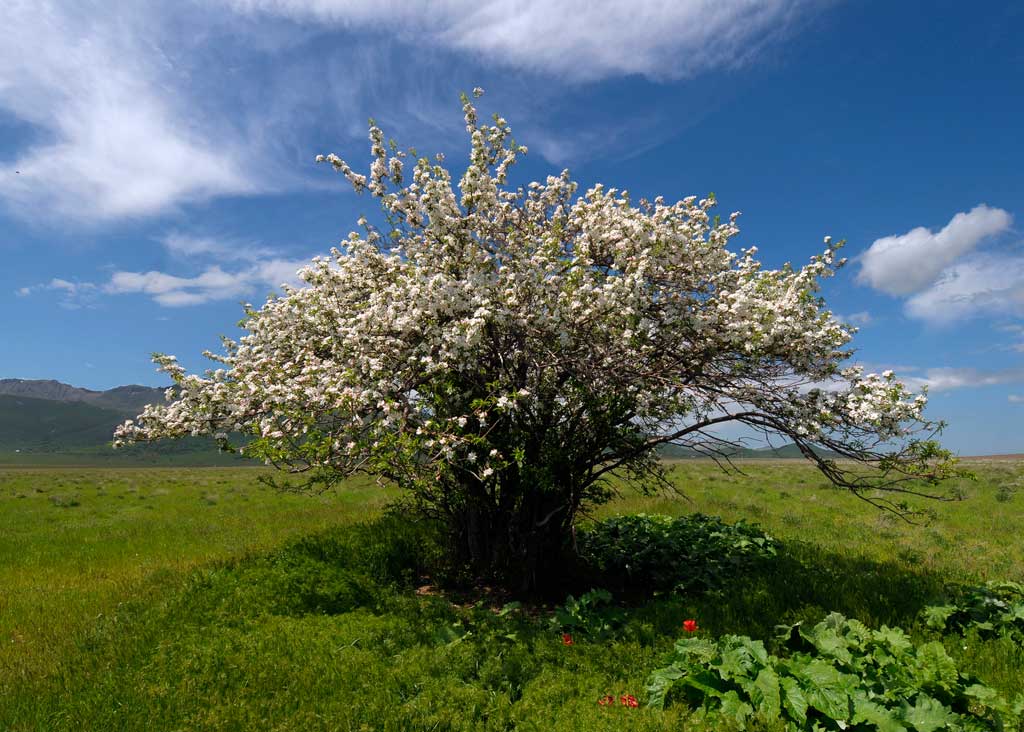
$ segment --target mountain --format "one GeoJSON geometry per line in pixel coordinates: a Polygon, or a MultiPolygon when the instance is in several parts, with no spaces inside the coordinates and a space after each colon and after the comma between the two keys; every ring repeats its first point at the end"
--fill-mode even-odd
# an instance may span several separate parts
{"type": "MultiPolygon", "coordinates": [[[[803,455],[796,443],[789,443],[779,447],[743,448],[727,445],[721,447],[722,454],[731,459],[802,459],[803,455]]],[[[710,457],[693,449],[670,444],[661,446],[658,450],[662,457],[669,459],[682,459],[705,458],[710,457]]],[[[818,450],[819,455],[826,458],[840,458],[840,454],[827,450],[818,450]]]]}
{"type": "Polygon", "coordinates": [[[0,379],[0,396],[9,396],[24,397],[62,402],[78,402],[130,414],[134,416],[141,412],[143,407],[147,404],[164,401],[166,388],[147,387],[138,385],[121,386],[105,391],[97,391],[76,387],[53,380],[0,379]]]}
{"type": "Polygon", "coordinates": [[[88,390],[49,380],[2,379],[0,383],[0,464],[141,465],[243,465],[252,463],[236,455],[221,453],[209,439],[192,437],[137,445],[114,451],[110,445],[115,427],[126,419],[134,417],[149,403],[164,401],[165,389],[133,385],[119,387],[105,391],[88,390]]]}

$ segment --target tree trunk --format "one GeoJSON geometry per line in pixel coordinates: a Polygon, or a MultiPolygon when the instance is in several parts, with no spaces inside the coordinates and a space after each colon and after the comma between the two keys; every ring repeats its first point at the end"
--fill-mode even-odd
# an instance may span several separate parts
{"type": "Polygon", "coordinates": [[[497,582],[514,591],[526,594],[542,593],[556,584],[562,569],[560,560],[570,537],[570,513],[567,507],[547,504],[538,496],[524,496],[516,511],[501,510],[492,503],[471,500],[455,519],[454,534],[456,558],[469,566],[475,576],[484,581],[497,582]]]}

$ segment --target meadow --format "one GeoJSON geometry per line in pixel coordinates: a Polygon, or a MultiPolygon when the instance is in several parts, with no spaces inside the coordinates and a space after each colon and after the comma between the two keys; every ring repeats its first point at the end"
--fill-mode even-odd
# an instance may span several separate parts
{"type": "MultiPolygon", "coordinates": [[[[935,512],[928,525],[909,525],[829,486],[812,468],[798,461],[745,461],[740,474],[724,474],[710,462],[679,461],[670,473],[680,493],[653,496],[625,495],[598,510],[594,518],[642,512],[675,515],[701,513],[756,522],[781,542],[778,556],[715,591],[630,598],[620,628],[601,637],[578,636],[568,646],[543,603],[507,606],[508,597],[485,589],[452,593],[440,590],[429,575],[436,554],[428,528],[384,510],[397,494],[362,480],[319,496],[277,492],[258,482],[261,468],[170,469],[0,468],[0,730],[480,730],[721,729],[680,703],[661,710],[644,708],[646,684],[681,635],[683,619],[695,619],[707,639],[731,633],[769,640],[778,624],[815,623],[834,610],[871,626],[899,625],[917,640],[935,639],[920,619],[922,607],[943,602],[961,585],[996,579],[1024,580],[1024,462],[1008,460],[970,463],[978,479],[957,484],[962,501],[923,504],[935,512]],[[640,706],[600,705],[599,699],[634,694],[640,706]]],[[[966,635],[941,638],[956,664],[1008,697],[1024,693],[1024,654],[1013,640],[966,635]]]]}

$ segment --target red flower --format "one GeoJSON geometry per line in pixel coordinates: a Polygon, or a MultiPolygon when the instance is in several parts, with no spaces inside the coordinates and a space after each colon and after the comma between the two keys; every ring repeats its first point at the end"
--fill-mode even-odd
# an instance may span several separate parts
{"type": "Polygon", "coordinates": [[[598,704],[601,706],[610,706],[614,704],[614,697],[611,695],[606,695],[598,700],[598,704]]]}
{"type": "Polygon", "coordinates": [[[574,644],[574,641],[572,635],[568,633],[564,633],[562,636],[562,641],[563,645],[570,646],[574,644]]]}
{"type": "Polygon", "coordinates": [[[691,633],[695,632],[700,629],[696,620],[688,619],[683,621],[683,628],[686,632],[691,633]]]}
{"type": "Polygon", "coordinates": [[[627,694],[620,696],[620,701],[622,705],[633,708],[638,707],[638,701],[635,696],[627,694]]]}

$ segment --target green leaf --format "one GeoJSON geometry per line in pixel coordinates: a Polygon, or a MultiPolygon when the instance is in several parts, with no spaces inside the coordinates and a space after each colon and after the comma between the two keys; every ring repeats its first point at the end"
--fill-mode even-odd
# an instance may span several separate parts
{"type": "Polygon", "coordinates": [[[804,693],[798,682],[793,678],[788,676],[784,676],[779,679],[782,692],[782,702],[788,714],[802,725],[806,723],[807,717],[808,702],[804,693]]]}
{"type": "Polygon", "coordinates": [[[667,667],[655,670],[651,675],[647,689],[647,707],[664,710],[670,692],[676,681],[684,676],[685,672],[676,665],[673,664],[667,667]]]}
{"type": "Polygon", "coordinates": [[[956,687],[959,677],[955,662],[950,658],[941,642],[933,641],[919,647],[916,658],[915,678],[921,687],[935,685],[948,690],[956,687]]]}
{"type": "Polygon", "coordinates": [[[715,672],[709,670],[705,670],[697,673],[690,673],[681,679],[680,684],[683,687],[688,687],[697,691],[705,697],[720,698],[726,693],[731,690],[731,685],[727,681],[723,679],[715,672]]]}
{"type": "Polygon", "coordinates": [[[930,606],[925,608],[923,612],[926,625],[930,628],[938,630],[945,630],[948,619],[958,610],[955,606],[930,606]]]}
{"type": "Polygon", "coordinates": [[[721,659],[718,669],[727,678],[739,680],[754,678],[758,671],[767,661],[767,653],[761,641],[752,641],[746,637],[728,636],[722,639],[727,646],[721,653],[721,659]]]}
{"type": "Polygon", "coordinates": [[[794,675],[798,677],[802,683],[808,704],[827,716],[837,721],[846,721],[850,715],[850,692],[856,686],[855,679],[846,677],[824,660],[815,659],[798,669],[794,669],[794,675]]]}
{"type": "Polygon", "coordinates": [[[892,711],[883,706],[872,701],[864,696],[854,697],[854,715],[852,720],[854,724],[867,723],[875,726],[879,732],[907,732],[906,728],[892,711]]]}
{"type": "Polygon", "coordinates": [[[743,725],[754,712],[754,707],[742,700],[736,691],[732,690],[722,695],[720,711],[724,715],[734,720],[743,725]]]}
{"type": "Polygon", "coordinates": [[[753,705],[763,714],[766,719],[777,719],[781,714],[780,683],[777,673],[769,667],[761,669],[753,683],[746,687],[753,705]]]}
{"type": "Polygon", "coordinates": [[[950,724],[956,721],[956,716],[939,702],[925,694],[919,694],[913,707],[906,704],[903,709],[903,719],[919,732],[932,732],[946,728],[950,724]]]}

